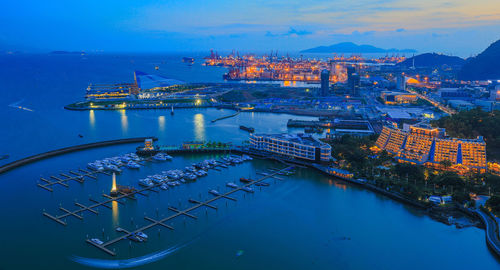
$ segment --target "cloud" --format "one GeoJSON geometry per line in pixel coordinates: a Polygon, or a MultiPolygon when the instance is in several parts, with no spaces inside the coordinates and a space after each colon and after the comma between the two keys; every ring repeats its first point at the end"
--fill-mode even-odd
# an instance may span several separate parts
{"type": "Polygon", "coordinates": [[[283,35],[288,36],[294,35],[301,36],[309,35],[313,34],[313,32],[305,30],[298,30],[294,28],[290,27],[289,31],[283,35]]]}
{"type": "Polygon", "coordinates": [[[296,28],[292,27],[290,27],[288,31],[285,32],[280,34],[278,33],[273,33],[270,31],[266,31],[265,36],[268,37],[280,37],[278,36],[286,37],[284,36],[292,37],[312,35],[314,33],[313,31],[305,30],[297,30],[296,28]]]}

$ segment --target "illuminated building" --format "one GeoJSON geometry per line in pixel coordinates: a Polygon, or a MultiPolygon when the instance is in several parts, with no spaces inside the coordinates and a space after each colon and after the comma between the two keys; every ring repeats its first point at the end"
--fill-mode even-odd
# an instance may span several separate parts
{"type": "Polygon", "coordinates": [[[255,150],[268,152],[284,156],[290,158],[294,158],[317,162],[329,162],[331,159],[331,146],[316,139],[309,135],[301,134],[252,134],[250,136],[250,148],[255,150]]]}
{"type": "Polygon", "coordinates": [[[444,129],[440,128],[433,128],[425,124],[417,124],[412,126],[405,125],[402,130],[392,127],[384,127],[381,134],[375,143],[377,147],[395,155],[395,157],[398,161],[444,169],[444,161],[449,161],[452,169],[462,172],[472,171],[482,173],[486,172],[487,168],[486,157],[486,144],[481,135],[475,139],[463,139],[447,137],[444,129]]]}
{"type": "Polygon", "coordinates": [[[143,150],[154,150],[153,141],[153,139],[145,139],[144,146],[143,150]]]}
{"type": "Polygon", "coordinates": [[[417,101],[418,99],[417,95],[415,94],[403,92],[382,91],[380,96],[386,105],[387,104],[393,105],[396,104],[404,104],[413,103],[417,101]]]}
{"type": "Polygon", "coordinates": [[[86,94],[85,98],[89,100],[114,99],[118,99],[129,98],[131,94],[137,91],[137,85],[134,83],[122,83],[120,84],[89,84],[86,90],[86,94]]]}

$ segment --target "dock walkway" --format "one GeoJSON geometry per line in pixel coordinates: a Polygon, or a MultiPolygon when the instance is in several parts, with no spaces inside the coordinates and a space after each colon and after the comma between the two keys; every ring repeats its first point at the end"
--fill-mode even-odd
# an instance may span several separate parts
{"type": "MultiPolygon", "coordinates": [[[[289,166],[264,176],[257,180],[252,181],[249,183],[238,187],[223,194],[217,195],[213,198],[202,202],[190,199],[189,202],[196,204],[184,210],[179,210],[170,206],[168,209],[175,212],[175,214],[169,216],[159,220],[156,220],[146,216],[143,218],[151,223],[142,227],[136,229],[132,231],[123,231],[126,233],[121,236],[114,239],[108,241],[100,245],[91,241],[92,240],[87,239],[86,242],[96,247],[110,255],[115,256],[116,254],[115,252],[110,250],[108,247],[120,241],[128,238],[136,233],[141,232],[159,225],[167,228],[171,230],[175,229],[171,226],[164,223],[179,216],[187,216],[191,218],[196,219],[197,217],[188,213],[203,206],[206,206],[213,209],[217,209],[217,207],[209,204],[219,199],[223,198],[237,200],[228,196],[234,193],[239,191],[244,190],[255,184],[263,181],[293,167],[289,166]]],[[[68,213],[62,216],[67,216],[74,215],[72,213],[68,213]]],[[[82,209],[79,211],[83,211],[86,209],[82,209]]]]}

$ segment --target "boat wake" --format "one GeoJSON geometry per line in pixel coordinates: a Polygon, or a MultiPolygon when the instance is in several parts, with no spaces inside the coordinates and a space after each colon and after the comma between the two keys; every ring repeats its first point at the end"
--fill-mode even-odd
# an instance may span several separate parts
{"type": "Polygon", "coordinates": [[[167,249],[139,257],[121,260],[109,260],[101,259],[87,258],[76,256],[70,257],[73,261],[89,267],[109,269],[119,269],[135,267],[150,263],[155,262],[164,258],[170,255],[194,242],[198,238],[195,238],[183,244],[173,246],[167,249]]]}
{"type": "Polygon", "coordinates": [[[24,99],[19,101],[18,101],[8,105],[10,107],[19,109],[27,111],[34,112],[32,111],[34,110],[18,105],[24,101],[24,99]]]}

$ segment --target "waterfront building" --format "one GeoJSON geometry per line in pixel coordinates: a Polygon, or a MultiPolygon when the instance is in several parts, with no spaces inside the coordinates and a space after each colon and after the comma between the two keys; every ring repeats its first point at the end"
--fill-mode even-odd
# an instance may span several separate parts
{"type": "Polygon", "coordinates": [[[451,168],[461,172],[472,171],[482,173],[486,172],[487,168],[486,157],[486,144],[481,135],[475,139],[450,138],[446,134],[445,129],[439,128],[433,128],[426,124],[421,123],[414,125],[405,125],[403,129],[385,126],[376,142],[376,146],[381,149],[393,154],[398,161],[438,168],[443,168],[444,160],[451,163],[451,168]]]}
{"type": "Polygon", "coordinates": [[[382,91],[380,95],[385,104],[391,104],[389,105],[400,104],[404,104],[413,103],[417,101],[418,99],[417,95],[415,94],[403,92],[383,91],[382,91]]]}
{"type": "Polygon", "coordinates": [[[154,150],[153,139],[145,139],[144,146],[143,150],[154,150]]]}
{"type": "Polygon", "coordinates": [[[321,81],[320,96],[324,97],[327,96],[328,96],[329,92],[330,85],[329,84],[330,73],[327,69],[323,69],[321,72],[321,81]]]}
{"type": "Polygon", "coordinates": [[[250,148],[254,150],[266,152],[283,156],[287,158],[293,158],[319,163],[331,161],[331,146],[316,139],[310,135],[302,134],[252,134],[250,136],[250,148]]]}
{"type": "Polygon", "coordinates": [[[136,83],[120,83],[116,84],[89,84],[86,90],[85,98],[88,100],[103,100],[124,99],[129,98],[132,94],[137,93],[138,89],[136,83]]]}

